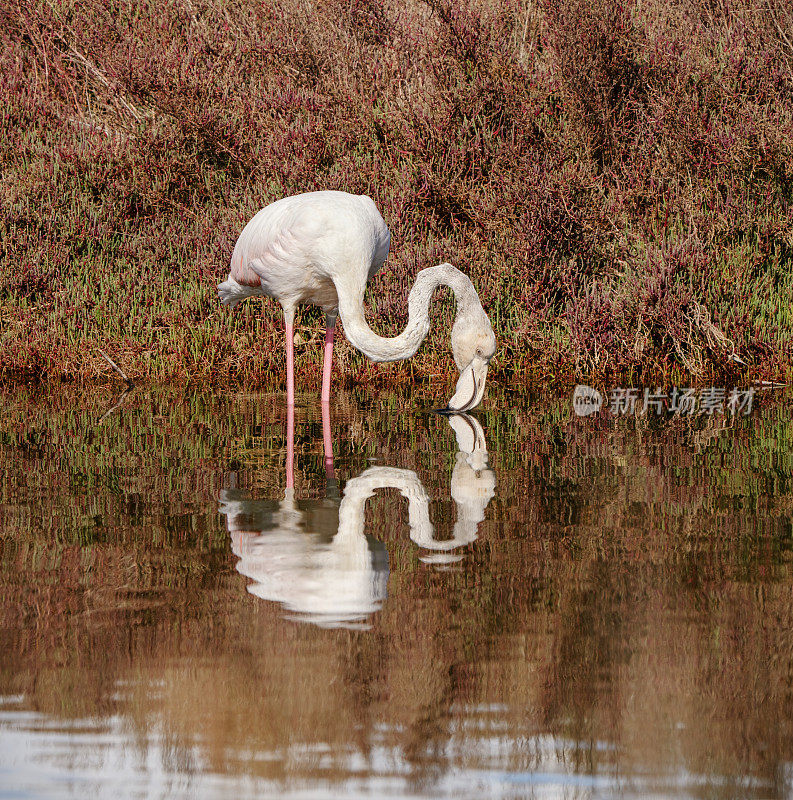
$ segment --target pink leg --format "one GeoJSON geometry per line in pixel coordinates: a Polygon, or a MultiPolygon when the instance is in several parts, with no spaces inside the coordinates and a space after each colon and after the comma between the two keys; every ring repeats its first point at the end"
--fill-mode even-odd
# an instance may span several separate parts
{"type": "Polygon", "coordinates": [[[321,396],[321,402],[326,405],[330,400],[331,376],[332,362],[335,327],[335,317],[326,316],[326,335],[323,365],[323,374],[321,396]]]}
{"type": "Polygon", "coordinates": [[[294,322],[287,320],[285,325],[286,331],[286,358],[287,380],[287,406],[294,406],[294,322]]]}
{"type": "Polygon", "coordinates": [[[321,397],[324,455],[325,459],[326,477],[334,478],[333,461],[333,451],[330,424],[330,411],[329,407],[333,350],[335,327],[335,317],[326,316],[326,336],[323,365],[323,373],[321,397]]]}
{"type": "Polygon", "coordinates": [[[289,312],[285,308],[285,326],[287,381],[287,453],[286,476],[286,488],[294,488],[294,311],[289,312]]]}
{"type": "Polygon", "coordinates": [[[290,489],[294,487],[294,404],[287,404],[287,448],[286,471],[286,488],[290,489]]]}

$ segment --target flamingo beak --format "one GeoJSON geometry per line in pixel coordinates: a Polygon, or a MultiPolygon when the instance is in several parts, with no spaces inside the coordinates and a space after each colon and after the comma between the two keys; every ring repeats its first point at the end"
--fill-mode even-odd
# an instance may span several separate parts
{"type": "Polygon", "coordinates": [[[484,393],[488,368],[488,361],[479,357],[474,357],[470,364],[463,369],[457,383],[455,392],[450,400],[446,411],[453,413],[471,410],[481,402],[484,393]]]}

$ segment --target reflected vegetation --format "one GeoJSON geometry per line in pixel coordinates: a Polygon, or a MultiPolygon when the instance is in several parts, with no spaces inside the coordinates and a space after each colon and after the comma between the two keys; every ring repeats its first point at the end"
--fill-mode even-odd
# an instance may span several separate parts
{"type": "Polygon", "coordinates": [[[0,768],[4,782],[23,797],[116,796],[121,785],[129,797],[277,796],[305,790],[330,795],[786,797],[793,773],[793,484],[793,424],[789,397],[762,400],[749,417],[574,417],[568,399],[497,397],[474,421],[416,413],[398,397],[341,396],[329,424],[335,458],[330,472],[324,454],[324,425],[311,395],[297,408],[291,449],[278,396],[224,397],[137,391],[98,423],[115,401],[109,394],[4,395],[0,433],[0,768]],[[358,579],[319,580],[318,608],[293,597],[277,576],[276,560],[302,547],[314,571],[323,574],[336,546],[362,567],[358,579]],[[294,450],[293,486],[287,487],[287,450],[294,450]]]}

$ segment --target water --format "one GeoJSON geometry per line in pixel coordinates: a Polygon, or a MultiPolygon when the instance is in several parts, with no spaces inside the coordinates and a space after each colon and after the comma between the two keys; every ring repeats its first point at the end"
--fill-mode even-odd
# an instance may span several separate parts
{"type": "Polygon", "coordinates": [[[452,797],[790,797],[793,778],[793,576],[791,572],[793,432],[789,397],[762,397],[748,416],[656,417],[571,414],[570,398],[491,396],[482,412],[467,420],[422,413],[411,398],[341,395],[324,425],[315,396],[299,399],[294,426],[295,471],[288,473],[285,415],[278,395],[215,396],[134,391],[117,407],[108,392],[43,397],[21,392],[4,395],[0,437],[0,798],[452,797]],[[335,449],[332,465],[324,463],[323,438],[335,449]]]}

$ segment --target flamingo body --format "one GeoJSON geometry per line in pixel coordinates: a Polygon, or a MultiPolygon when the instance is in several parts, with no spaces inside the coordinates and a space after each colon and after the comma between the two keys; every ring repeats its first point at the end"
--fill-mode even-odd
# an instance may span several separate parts
{"type": "Polygon", "coordinates": [[[385,262],[389,251],[390,233],[374,202],[368,196],[358,196],[336,191],[322,191],[286,197],[263,208],[247,224],[238,238],[232,255],[229,279],[219,287],[222,301],[232,306],[249,295],[267,295],[279,301],[287,314],[302,302],[320,306],[328,316],[336,317],[339,303],[336,282],[342,283],[342,291],[363,295],[367,282],[385,262]]]}

